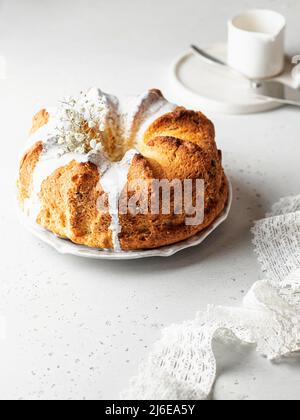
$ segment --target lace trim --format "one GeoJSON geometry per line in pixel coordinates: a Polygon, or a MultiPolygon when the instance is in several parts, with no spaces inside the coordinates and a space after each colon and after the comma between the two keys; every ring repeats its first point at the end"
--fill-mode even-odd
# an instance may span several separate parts
{"type": "Polygon", "coordinates": [[[258,352],[270,360],[277,360],[300,351],[300,196],[284,198],[274,206],[267,218],[257,222],[252,230],[254,237],[253,241],[258,259],[268,279],[255,283],[245,298],[242,307],[238,308],[215,306],[209,306],[206,312],[199,313],[195,320],[172,326],[163,331],[162,339],[154,345],[147,361],[140,366],[139,374],[131,380],[129,389],[122,394],[122,398],[127,399],[205,400],[210,398],[216,378],[217,364],[213,349],[213,342],[217,337],[225,344],[230,340],[237,340],[241,342],[256,345],[258,352]]]}

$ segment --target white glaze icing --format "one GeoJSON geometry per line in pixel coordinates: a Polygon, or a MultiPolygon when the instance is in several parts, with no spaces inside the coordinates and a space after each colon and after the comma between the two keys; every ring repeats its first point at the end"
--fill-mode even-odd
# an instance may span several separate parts
{"type": "Polygon", "coordinates": [[[57,158],[50,157],[46,155],[42,155],[34,171],[32,184],[30,197],[24,203],[24,209],[28,217],[35,223],[41,209],[39,195],[41,191],[42,183],[50,176],[59,168],[69,164],[70,162],[74,160],[80,163],[83,163],[88,161],[87,155],[81,155],[70,153],[57,158]]]}
{"type": "Polygon", "coordinates": [[[119,200],[121,195],[123,191],[126,186],[128,178],[128,173],[132,163],[133,158],[138,152],[135,150],[129,150],[125,155],[122,161],[111,164],[107,171],[103,174],[102,174],[100,182],[103,189],[108,195],[109,208],[109,212],[112,219],[111,222],[110,229],[112,233],[112,237],[114,249],[116,252],[120,252],[121,248],[119,240],[119,235],[121,232],[121,228],[119,220],[119,200]]]}
{"type": "Polygon", "coordinates": [[[161,99],[156,102],[155,102],[148,107],[142,123],[138,131],[136,138],[136,143],[138,146],[143,139],[144,135],[149,127],[154,122],[159,118],[166,114],[174,111],[177,107],[176,105],[172,104],[163,98],[161,98],[161,99]]]}
{"type": "Polygon", "coordinates": [[[36,143],[40,141],[44,141],[50,137],[52,132],[52,136],[55,131],[56,123],[57,108],[47,107],[47,111],[49,115],[49,118],[48,123],[43,126],[34,133],[33,133],[28,137],[26,147],[27,145],[27,148],[31,147],[36,143]]]}
{"type": "Polygon", "coordinates": [[[30,136],[27,147],[33,145],[39,141],[43,141],[43,152],[34,172],[32,189],[30,198],[24,204],[25,210],[29,217],[35,222],[40,211],[40,203],[39,196],[43,181],[60,168],[74,160],[80,163],[85,162],[91,162],[97,166],[100,176],[100,182],[103,189],[109,196],[109,211],[112,218],[110,227],[113,237],[114,250],[120,251],[119,235],[121,231],[119,220],[119,198],[127,182],[128,172],[134,157],[138,152],[139,144],[150,124],[163,115],[174,110],[176,106],[170,103],[163,98],[148,92],[144,95],[119,98],[104,93],[98,89],[94,88],[83,94],[77,100],[71,99],[63,103],[57,108],[48,108],[49,122],[30,136]],[[96,119],[99,130],[105,134],[109,130],[113,131],[114,136],[122,148],[133,135],[134,149],[127,151],[121,162],[111,162],[99,145],[94,149],[88,152],[83,152],[77,142],[73,149],[72,142],[59,143],[62,138],[68,136],[73,129],[72,135],[83,135],[79,133],[74,133],[74,125],[65,120],[70,108],[73,119],[82,118],[90,124],[94,124],[96,119]],[[139,120],[135,125],[135,119],[138,114],[139,120]]]}

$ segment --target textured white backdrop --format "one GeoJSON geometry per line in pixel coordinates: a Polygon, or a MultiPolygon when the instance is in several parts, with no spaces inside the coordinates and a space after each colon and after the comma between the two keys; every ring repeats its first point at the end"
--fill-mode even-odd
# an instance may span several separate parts
{"type": "MultiPolygon", "coordinates": [[[[7,80],[0,80],[0,133],[1,137],[0,170],[1,207],[0,228],[1,235],[0,254],[0,312],[7,320],[7,339],[0,342],[0,398],[117,398],[137,369],[140,359],[147,356],[149,346],[158,339],[161,327],[191,319],[209,303],[232,306],[239,303],[254,282],[262,277],[252,248],[250,230],[253,220],[260,219],[280,197],[300,193],[299,165],[299,110],[288,108],[262,115],[234,117],[211,115],[216,124],[219,146],[223,149],[225,165],[234,185],[235,197],[231,218],[204,245],[169,259],[120,263],[88,261],[58,255],[34,239],[17,224],[14,209],[14,189],[16,160],[33,113],[45,104],[50,104],[63,95],[94,85],[114,93],[137,93],[151,86],[168,90],[168,64],[193,41],[202,45],[224,39],[226,34],[226,19],[238,11],[255,5],[276,8],[288,17],[288,51],[300,54],[299,27],[300,3],[296,0],[283,1],[157,0],[97,0],[43,0],[1,0],[0,5],[0,55],[5,57],[7,64],[7,80]]],[[[219,354],[221,375],[216,388],[216,398],[264,398],[271,399],[299,397],[300,365],[296,362],[292,365],[269,366],[250,350],[238,347],[219,354]]]]}

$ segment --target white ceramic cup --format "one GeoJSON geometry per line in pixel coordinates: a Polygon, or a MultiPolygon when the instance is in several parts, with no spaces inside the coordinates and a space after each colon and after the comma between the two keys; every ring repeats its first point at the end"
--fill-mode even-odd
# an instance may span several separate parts
{"type": "Polygon", "coordinates": [[[285,57],[285,52],[284,48],[286,21],[282,15],[274,11],[257,9],[248,11],[236,16],[228,22],[228,65],[251,79],[260,79],[273,77],[281,73],[284,69],[285,57]]]}

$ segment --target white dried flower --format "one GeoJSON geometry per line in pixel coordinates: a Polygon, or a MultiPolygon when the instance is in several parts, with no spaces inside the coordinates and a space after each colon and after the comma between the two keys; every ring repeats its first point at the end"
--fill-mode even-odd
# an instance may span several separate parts
{"type": "Polygon", "coordinates": [[[84,154],[86,151],[84,146],[82,145],[78,147],[74,150],[76,152],[74,153],[84,154]]]}
{"type": "Polygon", "coordinates": [[[108,110],[108,104],[102,97],[89,97],[82,92],[79,99],[69,98],[63,101],[55,116],[57,123],[55,130],[55,134],[51,136],[59,146],[62,153],[76,152],[77,153],[93,153],[98,156],[99,151],[103,151],[103,147],[101,143],[102,137],[102,132],[105,132],[108,110]]]}
{"type": "Polygon", "coordinates": [[[96,146],[96,151],[98,151],[98,152],[103,150],[103,145],[100,143],[99,142],[96,146]]]}
{"type": "Polygon", "coordinates": [[[66,136],[66,143],[68,143],[72,144],[74,140],[73,134],[71,133],[67,133],[66,136]]]}
{"type": "Polygon", "coordinates": [[[102,132],[106,131],[105,130],[105,123],[103,122],[102,121],[99,125],[99,130],[102,132]]]}
{"type": "Polygon", "coordinates": [[[79,143],[81,143],[85,141],[86,137],[85,135],[80,133],[76,133],[74,137],[75,137],[76,141],[79,143]]]}
{"type": "Polygon", "coordinates": [[[91,150],[92,149],[96,149],[97,145],[97,142],[94,138],[90,143],[91,150]]]}
{"type": "Polygon", "coordinates": [[[88,126],[91,130],[92,129],[96,128],[97,124],[93,121],[92,120],[88,122],[88,126]]]}

